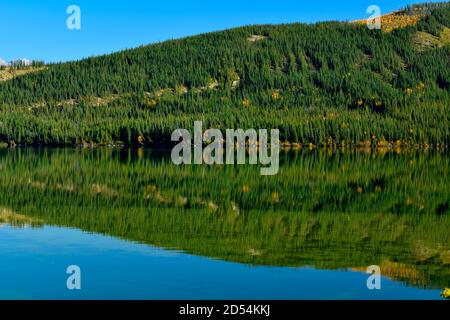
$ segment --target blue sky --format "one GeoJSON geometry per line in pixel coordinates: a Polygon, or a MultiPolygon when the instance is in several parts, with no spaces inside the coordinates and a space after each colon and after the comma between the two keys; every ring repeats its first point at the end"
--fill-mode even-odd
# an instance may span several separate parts
{"type": "Polygon", "coordinates": [[[160,41],[251,24],[302,22],[311,22],[329,20],[352,20],[367,17],[366,8],[372,4],[380,6],[383,14],[412,3],[416,3],[421,1],[393,0],[349,0],[345,1],[319,0],[229,0],[225,1],[215,0],[130,0],[126,1],[118,0],[0,0],[0,57],[7,61],[17,58],[39,59],[48,62],[74,60],[89,56],[103,54],[160,41]],[[66,12],[67,7],[74,4],[81,8],[81,30],[69,30],[66,26],[66,21],[69,16],[66,12]]]}

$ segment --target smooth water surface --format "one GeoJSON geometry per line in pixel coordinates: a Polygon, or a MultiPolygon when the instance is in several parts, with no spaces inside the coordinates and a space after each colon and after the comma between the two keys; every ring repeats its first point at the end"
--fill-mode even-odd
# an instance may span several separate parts
{"type": "Polygon", "coordinates": [[[398,154],[394,153],[309,151],[283,154],[279,175],[272,177],[260,177],[258,166],[199,166],[175,167],[166,154],[136,150],[17,149],[0,151],[0,299],[7,299],[326,299],[440,299],[439,293],[450,284],[450,203],[449,156],[443,153],[410,151],[398,154]],[[379,265],[382,273],[381,290],[368,290],[366,268],[371,265],[379,265]],[[66,269],[70,264],[81,267],[81,290],[68,290],[66,269]]]}

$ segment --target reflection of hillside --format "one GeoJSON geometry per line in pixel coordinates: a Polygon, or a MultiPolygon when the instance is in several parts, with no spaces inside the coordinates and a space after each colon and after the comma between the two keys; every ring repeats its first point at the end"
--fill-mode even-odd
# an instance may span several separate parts
{"type": "Polygon", "coordinates": [[[258,168],[252,166],[230,167],[176,167],[164,157],[145,155],[141,158],[127,151],[96,150],[92,151],[60,150],[46,151],[16,150],[2,154],[3,167],[0,179],[0,207],[10,208],[49,224],[72,227],[163,247],[183,250],[193,254],[250,264],[286,266],[312,266],[329,269],[359,267],[377,264],[386,270],[386,275],[418,286],[441,287],[450,283],[448,230],[450,226],[450,217],[448,213],[449,183],[448,175],[449,158],[442,154],[425,153],[389,154],[381,155],[348,153],[331,155],[322,152],[290,154],[283,158],[279,175],[268,179],[259,177],[258,168]]]}
{"type": "MultiPolygon", "coordinates": [[[[381,262],[380,266],[381,274],[395,280],[407,281],[414,284],[419,284],[423,282],[420,274],[414,266],[410,266],[406,264],[391,261],[387,259],[381,262]]],[[[358,267],[350,269],[357,271],[366,272],[367,267],[358,267]]]]}
{"type": "Polygon", "coordinates": [[[42,221],[39,220],[31,217],[20,214],[9,209],[4,208],[0,208],[0,225],[3,224],[9,224],[18,227],[32,226],[34,227],[42,225],[42,221]]]}

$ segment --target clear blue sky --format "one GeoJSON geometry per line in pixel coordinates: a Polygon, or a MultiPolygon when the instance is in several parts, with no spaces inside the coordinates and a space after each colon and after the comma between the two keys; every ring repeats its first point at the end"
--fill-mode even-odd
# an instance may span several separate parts
{"type": "Polygon", "coordinates": [[[251,24],[302,22],[311,22],[329,20],[350,20],[368,17],[366,10],[369,5],[374,4],[380,6],[383,14],[412,3],[416,3],[421,1],[395,0],[349,0],[345,1],[327,0],[214,0],[108,0],[0,0],[0,58],[9,61],[16,58],[40,59],[49,62],[73,60],[160,41],[251,24]],[[67,15],[66,8],[73,3],[81,8],[81,30],[68,30],[66,26],[67,15]]]}

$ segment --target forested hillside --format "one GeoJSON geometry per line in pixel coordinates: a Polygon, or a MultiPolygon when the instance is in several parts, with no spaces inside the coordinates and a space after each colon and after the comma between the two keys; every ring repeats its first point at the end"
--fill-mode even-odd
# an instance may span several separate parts
{"type": "Polygon", "coordinates": [[[204,120],[205,127],[232,128],[280,128],[282,140],[303,144],[376,145],[395,144],[450,145],[450,46],[447,40],[450,23],[450,5],[444,4],[423,14],[416,24],[386,32],[379,30],[370,30],[364,25],[336,22],[302,24],[250,26],[161,43],[75,62],[48,65],[42,70],[0,82],[0,142],[23,144],[69,145],[88,143],[109,143],[119,141],[130,144],[139,142],[150,145],[167,143],[173,130],[177,128],[192,128],[194,120],[204,120]],[[421,41],[427,37],[435,41],[421,41]]]}

